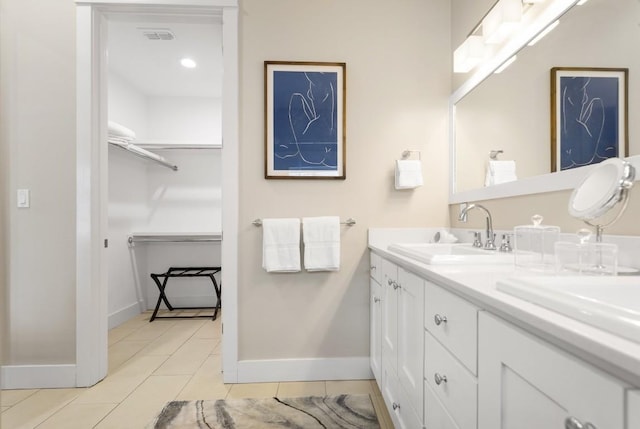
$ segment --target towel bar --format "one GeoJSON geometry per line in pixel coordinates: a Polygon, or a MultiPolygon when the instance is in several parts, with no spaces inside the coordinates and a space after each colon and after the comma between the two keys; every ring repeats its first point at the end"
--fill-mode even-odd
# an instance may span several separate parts
{"type": "MultiPolygon", "coordinates": [[[[349,226],[353,226],[356,224],[356,220],[352,218],[349,218],[345,221],[341,222],[341,224],[349,226]]],[[[252,224],[257,227],[261,227],[262,225],[262,219],[254,219],[256,220],[252,221],[252,224]]]]}

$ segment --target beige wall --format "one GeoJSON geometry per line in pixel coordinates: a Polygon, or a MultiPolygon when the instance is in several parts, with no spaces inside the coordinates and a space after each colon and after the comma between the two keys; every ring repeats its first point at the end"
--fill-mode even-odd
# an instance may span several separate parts
{"type": "Polygon", "coordinates": [[[368,356],[368,275],[367,228],[376,226],[434,226],[447,224],[447,107],[450,85],[449,4],[448,0],[405,0],[398,2],[378,0],[324,1],[320,2],[293,0],[246,0],[241,3],[241,170],[239,318],[239,358],[247,359],[368,356]],[[331,61],[347,62],[347,78],[347,177],[346,181],[264,180],[263,64],[264,60],[331,61]],[[267,274],[261,268],[261,230],[250,223],[254,218],[315,216],[338,215],[343,219],[354,217],[358,225],[342,230],[342,267],[338,273],[267,274]],[[421,150],[426,185],[414,191],[394,191],[393,186],[393,163],[405,149],[421,150]]]}
{"type": "Polygon", "coordinates": [[[0,30],[0,108],[1,139],[4,179],[8,180],[8,192],[3,194],[3,205],[7,207],[3,224],[9,284],[7,294],[9,331],[6,339],[9,351],[5,364],[71,363],[75,361],[75,36],[75,3],[70,0],[0,0],[1,25],[0,30]],[[15,191],[20,188],[31,189],[31,209],[16,209],[15,191]]]}
{"type": "MultiPolygon", "coordinates": [[[[239,330],[240,358],[245,359],[366,356],[368,352],[368,283],[367,228],[374,226],[434,226],[447,224],[447,105],[450,89],[449,2],[445,0],[391,2],[380,0],[329,0],[320,2],[293,0],[247,0],[241,2],[241,73],[241,170],[239,330]],[[263,60],[343,61],[347,63],[347,179],[343,181],[267,181],[263,179],[263,60]],[[339,273],[268,275],[261,268],[261,230],[250,224],[256,217],[331,215],[356,218],[358,225],[343,229],[342,268],[339,273]],[[414,191],[393,191],[393,164],[404,149],[422,150],[426,185],[414,191]]],[[[7,248],[9,323],[9,364],[41,364],[74,363],[75,355],[75,6],[73,0],[0,0],[2,22],[0,38],[0,115],[3,162],[8,165],[8,192],[2,196],[7,216],[3,223],[7,248]],[[17,210],[13,196],[17,188],[31,188],[32,208],[17,210]]]]}

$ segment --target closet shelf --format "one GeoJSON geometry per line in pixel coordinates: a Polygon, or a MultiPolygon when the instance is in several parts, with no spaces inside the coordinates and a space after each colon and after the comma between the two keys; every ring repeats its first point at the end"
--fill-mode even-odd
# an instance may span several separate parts
{"type": "Polygon", "coordinates": [[[159,150],[171,150],[178,149],[176,150],[187,149],[193,150],[210,149],[221,149],[222,145],[217,143],[213,143],[209,141],[180,141],[158,140],[140,140],[136,141],[136,145],[144,149],[159,150]]]}
{"type": "Polygon", "coordinates": [[[134,232],[129,235],[128,242],[130,245],[137,242],[218,242],[222,241],[222,232],[134,232]]]}

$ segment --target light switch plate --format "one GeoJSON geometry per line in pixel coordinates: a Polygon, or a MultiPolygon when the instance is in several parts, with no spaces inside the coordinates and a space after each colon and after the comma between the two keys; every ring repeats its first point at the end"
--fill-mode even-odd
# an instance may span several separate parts
{"type": "Polygon", "coordinates": [[[29,208],[30,206],[30,194],[29,189],[18,189],[17,192],[17,207],[20,208],[29,208]]]}

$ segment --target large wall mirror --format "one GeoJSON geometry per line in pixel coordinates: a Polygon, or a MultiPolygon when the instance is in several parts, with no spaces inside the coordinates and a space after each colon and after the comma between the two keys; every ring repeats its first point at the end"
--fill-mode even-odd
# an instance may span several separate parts
{"type": "Polygon", "coordinates": [[[640,38],[640,2],[636,0],[591,0],[580,6],[574,6],[561,17],[559,25],[534,46],[527,46],[518,53],[516,61],[500,74],[492,74],[461,96],[452,98],[452,152],[451,203],[494,198],[571,188],[589,167],[577,168],[557,173],[551,173],[551,97],[550,70],[554,67],[606,68],[628,68],[629,144],[629,156],[640,154],[640,142],[637,138],[640,126],[635,119],[640,105],[640,55],[635,54],[640,38]],[[498,159],[515,161],[518,181],[485,187],[485,174],[491,150],[502,150],[498,159]]]}

